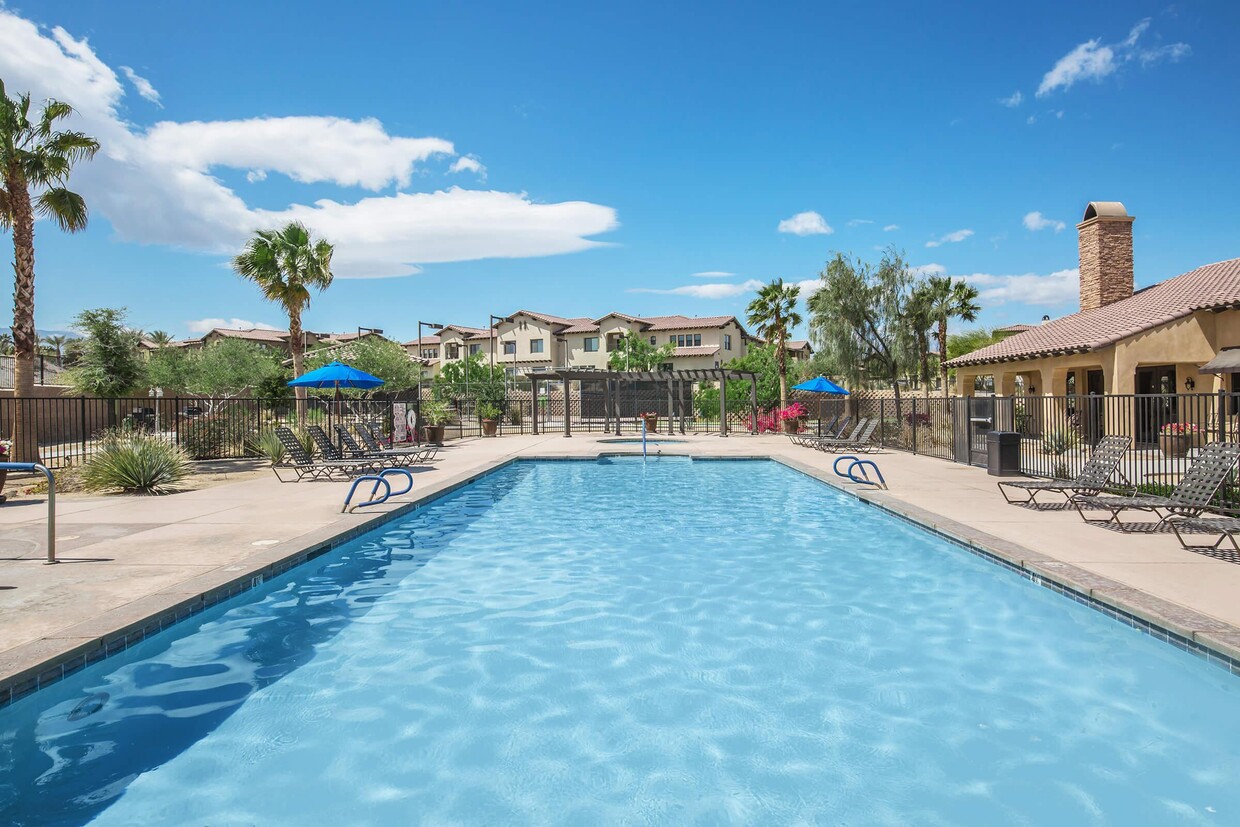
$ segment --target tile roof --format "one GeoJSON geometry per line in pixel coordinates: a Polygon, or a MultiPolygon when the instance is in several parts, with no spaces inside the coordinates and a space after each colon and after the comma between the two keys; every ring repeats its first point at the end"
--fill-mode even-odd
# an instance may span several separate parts
{"type": "Polygon", "coordinates": [[[227,338],[236,338],[245,340],[278,343],[283,343],[290,337],[287,331],[256,328],[240,329],[214,328],[202,337],[204,338],[213,334],[227,338]]]}
{"type": "Polygon", "coordinates": [[[435,344],[439,344],[441,340],[439,336],[435,335],[424,336],[420,339],[411,340],[402,344],[405,347],[412,347],[435,344]]]}
{"type": "Polygon", "coordinates": [[[812,349],[808,340],[788,340],[786,343],[786,349],[796,351],[794,350],[812,349]]]}
{"type": "Polygon", "coordinates": [[[1101,307],[1076,313],[1032,328],[984,348],[948,361],[947,367],[957,367],[1098,350],[1112,345],[1121,340],[1201,310],[1240,307],[1240,258],[1204,266],[1139,291],[1129,298],[1101,307]]]}
{"type": "Polygon", "coordinates": [[[465,334],[465,339],[484,339],[493,337],[495,335],[493,331],[488,329],[472,327],[454,324],[446,325],[444,330],[453,330],[465,334]]]}
{"type": "Polygon", "coordinates": [[[739,322],[732,316],[689,317],[680,315],[646,317],[646,321],[650,322],[650,330],[669,330],[691,328],[718,328],[734,322],[740,327],[739,322]]]}
{"type": "Polygon", "coordinates": [[[712,356],[719,353],[719,346],[693,346],[675,347],[673,354],[674,357],[693,357],[712,356]]]}
{"type": "Polygon", "coordinates": [[[1018,323],[1002,327],[997,329],[997,332],[1010,333],[1018,333],[1027,331],[1032,329],[1036,326],[1022,323],[1018,323]]]}

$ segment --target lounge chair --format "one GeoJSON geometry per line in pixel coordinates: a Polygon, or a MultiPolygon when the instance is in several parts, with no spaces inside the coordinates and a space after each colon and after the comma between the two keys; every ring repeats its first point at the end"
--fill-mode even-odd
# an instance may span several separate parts
{"type": "Polygon", "coordinates": [[[286,427],[280,426],[275,429],[275,433],[283,445],[291,463],[287,465],[272,465],[273,471],[281,482],[295,481],[282,477],[281,470],[290,471],[296,476],[295,482],[305,479],[318,480],[348,479],[359,474],[373,473],[379,469],[378,464],[373,461],[355,459],[347,460],[335,459],[315,460],[294,433],[286,427]]]}
{"type": "MultiPolygon", "coordinates": [[[[387,450],[406,450],[400,449],[384,448],[384,441],[380,439],[378,428],[370,423],[358,422],[357,431],[364,445],[373,452],[379,452],[387,450]]],[[[418,449],[411,448],[407,450],[421,450],[424,456],[418,462],[429,462],[433,460],[439,449],[436,445],[425,445],[418,449]]]]}
{"type": "Polygon", "coordinates": [[[1235,535],[1240,534],[1240,519],[1233,517],[1206,518],[1172,515],[1165,521],[1172,529],[1183,548],[1190,550],[1217,550],[1225,540],[1230,540],[1236,551],[1240,553],[1240,546],[1235,535]],[[1193,531],[1220,534],[1218,540],[1212,544],[1193,544],[1186,542],[1181,529],[1193,531]]]}
{"type": "Polygon", "coordinates": [[[841,439],[833,438],[823,438],[810,441],[806,445],[822,451],[832,453],[843,451],[855,451],[863,453],[868,453],[875,450],[870,441],[879,423],[879,419],[862,418],[847,437],[841,439]]]}
{"type": "Polygon", "coordinates": [[[793,444],[805,446],[819,439],[825,439],[842,438],[843,434],[851,420],[851,416],[847,416],[842,419],[838,416],[824,428],[822,434],[813,434],[808,432],[788,435],[790,440],[793,444]]]}
{"type": "Polygon", "coordinates": [[[341,443],[348,452],[355,456],[390,462],[394,465],[400,464],[423,463],[434,457],[434,448],[414,449],[388,449],[364,447],[357,442],[347,428],[342,425],[336,425],[335,429],[341,443]]]}
{"type": "Polygon", "coordinates": [[[320,453],[325,459],[337,461],[347,459],[364,459],[364,456],[348,451],[348,455],[333,443],[327,433],[319,425],[308,425],[306,429],[307,434],[312,438],[320,453]]]}
{"type": "Polygon", "coordinates": [[[1111,477],[1117,470],[1131,443],[1131,437],[1118,435],[1104,437],[1094,447],[1089,459],[1077,476],[1071,479],[1005,480],[996,484],[1008,503],[1015,504],[1035,503],[1037,494],[1047,491],[1063,494],[1070,499],[1078,495],[1096,495],[1104,490],[1111,477]],[[1017,489],[1027,493],[1026,499],[1017,500],[1010,497],[1007,488],[1017,489]]]}
{"type": "Polygon", "coordinates": [[[1086,522],[1097,523],[1119,522],[1119,514],[1126,510],[1150,511],[1160,518],[1155,528],[1159,527],[1172,516],[1196,517],[1207,510],[1212,499],[1233,471],[1240,456],[1240,444],[1213,442],[1206,446],[1168,496],[1137,494],[1126,496],[1103,495],[1087,496],[1074,496],[1070,500],[1086,522]],[[1085,516],[1085,510],[1097,510],[1111,512],[1107,520],[1091,519],[1085,516]]]}

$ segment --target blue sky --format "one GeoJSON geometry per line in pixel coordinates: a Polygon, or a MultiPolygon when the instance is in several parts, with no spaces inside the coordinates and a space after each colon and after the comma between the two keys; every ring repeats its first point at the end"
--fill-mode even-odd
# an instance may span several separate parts
{"type": "Polygon", "coordinates": [[[1240,122],[1240,58],[1234,50],[1240,7],[1233,3],[853,4],[486,4],[370,3],[363,12],[339,3],[264,4],[41,1],[0,5],[0,75],[10,88],[68,99],[105,150],[73,180],[92,205],[92,227],[75,237],[38,224],[38,326],[61,329],[83,307],[127,305],[134,325],[186,335],[217,318],[283,326],[282,314],[228,270],[228,255],[255,224],[300,216],[337,244],[338,279],[305,316],[318,331],[374,326],[411,339],[418,319],[485,326],[488,315],[525,307],[563,315],[743,313],[753,280],[809,281],[836,249],[874,260],[887,243],[905,250],[911,264],[973,279],[985,295],[983,323],[999,325],[1075,310],[1076,223],[1088,200],[1122,200],[1134,214],[1137,284],[1150,284],[1198,265],[1240,255],[1235,148],[1240,122]]]}

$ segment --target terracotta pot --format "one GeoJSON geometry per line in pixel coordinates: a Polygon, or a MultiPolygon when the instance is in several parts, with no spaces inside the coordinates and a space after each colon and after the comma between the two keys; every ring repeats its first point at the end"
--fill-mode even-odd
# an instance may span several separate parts
{"type": "Polygon", "coordinates": [[[1195,447],[1197,434],[1160,434],[1158,438],[1160,451],[1167,457],[1185,457],[1191,448],[1195,447]]]}
{"type": "Polygon", "coordinates": [[[782,422],[782,429],[785,434],[794,434],[799,432],[800,428],[800,420],[796,419],[784,419],[782,422]]]}
{"type": "Polygon", "coordinates": [[[499,422],[495,419],[482,419],[481,422],[482,434],[486,437],[492,437],[496,436],[499,422]]]}
{"type": "Polygon", "coordinates": [[[440,446],[442,446],[444,439],[444,433],[445,427],[441,425],[434,426],[428,425],[423,426],[424,440],[429,443],[440,446]]]}
{"type": "Polygon", "coordinates": [[[658,433],[658,419],[657,415],[652,417],[642,417],[645,423],[647,433],[658,433]]]}

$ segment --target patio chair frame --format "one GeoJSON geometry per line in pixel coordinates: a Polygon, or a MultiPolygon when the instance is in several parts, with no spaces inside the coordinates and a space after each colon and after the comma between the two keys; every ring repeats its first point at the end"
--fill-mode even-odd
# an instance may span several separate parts
{"type": "Polygon", "coordinates": [[[1120,470],[1119,466],[1131,445],[1131,437],[1122,435],[1104,436],[1094,447],[1086,464],[1074,478],[1069,480],[1054,479],[1044,480],[1004,480],[997,482],[998,489],[1009,504],[1036,504],[1036,495],[1048,491],[1064,494],[1067,499],[1077,495],[1093,495],[1104,491],[1112,476],[1118,472],[1121,479],[1131,488],[1130,483],[1120,470]],[[1026,499],[1012,499],[1006,488],[1014,488],[1028,493],[1026,499]]]}

